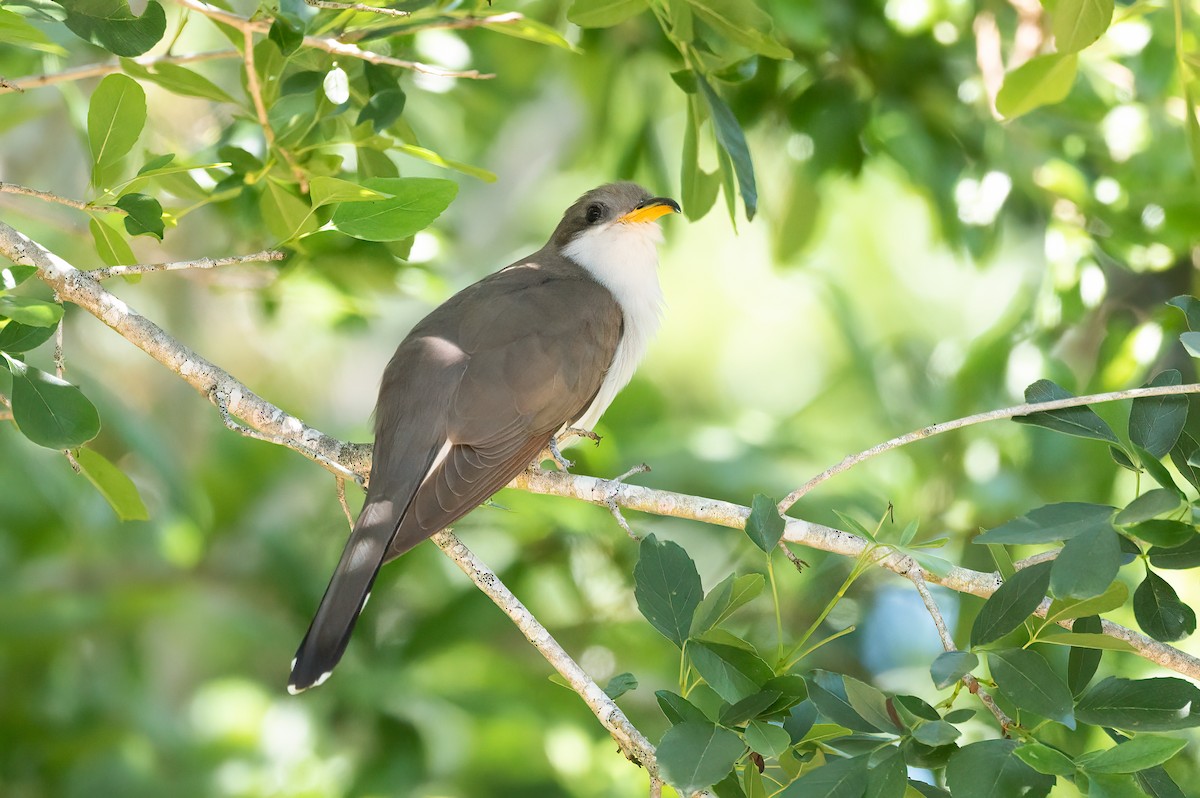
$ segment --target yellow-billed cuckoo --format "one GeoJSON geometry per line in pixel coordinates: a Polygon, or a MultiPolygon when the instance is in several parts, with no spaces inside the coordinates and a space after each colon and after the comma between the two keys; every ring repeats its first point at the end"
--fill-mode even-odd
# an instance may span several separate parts
{"type": "Polygon", "coordinates": [[[292,667],[288,688],[293,694],[324,682],[340,659],[380,567],[462,517],[507,484],[568,428],[590,429],[631,377],[659,323],[662,296],[657,274],[657,246],[662,236],[655,219],[680,209],[674,200],[655,196],[633,183],[614,183],[588,191],[568,209],[545,247],[459,292],[420,321],[402,341],[383,375],[376,411],[374,452],[366,501],[292,667]]]}

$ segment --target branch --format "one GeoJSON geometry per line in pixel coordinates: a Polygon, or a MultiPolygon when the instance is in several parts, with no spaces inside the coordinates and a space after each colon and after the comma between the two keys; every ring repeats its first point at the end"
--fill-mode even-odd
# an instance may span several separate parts
{"type": "Polygon", "coordinates": [[[779,502],[779,512],[784,513],[798,500],[823,482],[874,456],[910,443],[976,424],[1055,410],[1142,397],[1200,393],[1200,382],[1180,385],[1139,388],[1074,397],[1036,403],[1026,403],[1007,408],[994,410],[928,426],[895,438],[848,457],[814,477],[779,502]]]}
{"type": "Polygon", "coordinates": [[[279,250],[265,250],[247,255],[218,258],[206,257],[192,260],[147,264],[121,265],[88,270],[81,272],[98,281],[120,276],[128,276],[163,271],[175,271],[195,269],[210,269],[218,267],[245,263],[279,261],[286,257],[286,253],[279,250]]]}
{"type": "Polygon", "coordinates": [[[654,747],[628,719],[622,711],[571,657],[520,601],[499,579],[493,571],[481,561],[448,529],[433,535],[432,540],[513,622],[529,641],[581,697],[630,761],[646,768],[652,784],[660,778],[654,747]]]}
{"type": "Polygon", "coordinates": [[[243,35],[243,59],[246,75],[247,92],[250,96],[269,152],[273,150],[278,151],[298,181],[301,193],[308,194],[308,180],[306,172],[300,168],[288,151],[278,145],[267,112],[262,96],[253,54],[253,30],[247,27],[242,29],[243,35]]]}
{"type": "Polygon", "coordinates": [[[78,210],[89,212],[118,213],[125,213],[124,209],[109,205],[96,205],[86,202],[65,197],[49,192],[11,183],[0,182],[0,192],[32,197],[48,202],[59,204],[78,210]]]}
{"type": "MultiPolygon", "coordinates": [[[[304,36],[303,45],[339,56],[363,60],[376,65],[389,65],[431,75],[456,78],[483,79],[493,78],[494,74],[481,73],[476,70],[456,71],[417,62],[400,59],[365,50],[332,38],[304,36]]],[[[269,31],[271,24],[269,19],[248,19],[225,11],[198,0],[176,0],[180,5],[198,12],[210,18],[241,30],[265,33],[269,31]]]]}
{"type": "Polygon", "coordinates": [[[352,3],[334,2],[330,0],[305,0],[306,5],[320,9],[339,10],[350,10],[396,17],[407,17],[412,13],[391,8],[364,5],[360,3],[352,3]]]}
{"type": "MultiPolygon", "coordinates": [[[[123,71],[120,62],[110,62],[80,66],[55,73],[21,77],[4,81],[0,88],[0,94],[15,91],[19,92],[33,88],[37,88],[62,82],[76,81],[123,71]]],[[[181,64],[236,57],[240,54],[234,49],[223,50],[191,54],[149,56],[144,55],[131,59],[136,63],[144,67],[150,67],[160,63],[181,64]]]]}

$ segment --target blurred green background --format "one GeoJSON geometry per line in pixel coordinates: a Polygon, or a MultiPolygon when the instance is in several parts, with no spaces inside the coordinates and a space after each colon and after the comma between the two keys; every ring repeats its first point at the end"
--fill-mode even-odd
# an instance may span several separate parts
{"type": "MultiPolygon", "coordinates": [[[[1007,55],[1019,20],[1011,4],[957,0],[763,1],[794,61],[751,58],[721,89],[748,134],[761,196],[759,217],[732,225],[722,202],[700,220],[666,219],[660,271],[668,304],[663,328],[635,379],[600,423],[603,445],[575,447],[576,472],[611,477],[644,460],[654,468],[636,483],[747,504],[754,492],[781,496],[845,455],[923,425],[1018,402],[1025,385],[1045,376],[1078,393],[1134,387],[1166,366],[1196,374],[1177,338],[1184,321],[1164,300],[1195,291],[1200,198],[1186,138],[1171,8],[1118,4],[1118,22],[1084,55],[1068,100],[1005,124],[994,120],[978,65],[977,22],[994,17],[1007,55]]],[[[289,663],[346,537],[330,474],[292,452],[227,432],[211,404],[84,312],[67,308],[66,373],[99,407],[105,428],[94,445],[135,479],[152,520],[123,523],[60,454],[30,445],[10,424],[0,425],[0,794],[7,796],[605,796],[645,794],[645,780],[504,616],[429,543],[385,569],[344,661],[327,686],[294,698],[283,690],[289,663]]],[[[288,262],[173,274],[109,286],[132,306],[271,401],[340,439],[367,441],[379,373],[413,322],[455,290],[541,246],[562,211],[580,192],[609,179],[634,178],[658,194],[677,195],[686,98],[668,77],[679,61],[651,13],[596,32],[566,23],[567,2],[498,0],[492,10],[513,9],[566,33],[578,54],[482,30],[425,30],[412,39],[410,56],[497,73],[490,82],[407,77],[405,119],[426,147],[497,173],[490,184],[396,155],[402,175],[455,176],[459,199],[404,251],[321,233],[288,262]]],[[[599,682],[629,670],[640,684],[619,703],[652,741],[667,727],[652,693],[676,683],[678,654],[636,611],[631,580],[637,549],[602,508],[506,490],[455,529],[599,682]]],[[[969,536],[1050,501],[1124,502],[1134,495],[1134,476],[1115,467],[1103,445],[998,422],[910,446],[861,466],[806,497],[793,514],[836,526],[835,509],[869,523],[893,503],[898,526],[919,519],[924,537],[951,536],[943,556],[971,568],[993,568],[969,536]]],[[[824,628],[859,627],[808,661],[933,699],[926,666],[940,646],[912,587],[886,572],[861,579],[824,628]]],[[[0,174],[6,180],[81,198],[87,195],[88,148],[79,131],[94,80],[0,96],[0,174]]],[[[147,86],[151,111],[146,151],[208,153],[227,143],[261,151],[260,133],[220,108],[147,86]]],[[[197,210],[160,242],[133,240],[143,262],[246,253],[274,241],[234,199],[197,210]]],[[[697,562],[707,589],[728,572],[759,569],[761,556],[740,533],[628,512],[634,530],[680,542],[697,562]]],[[[78,212],[0,193],[0,217],[82,268],[99,266],[78,212]]],[[[813,551],[798,551],[813,567],[780,573],[785,628],[802,631],[832,594],[851,564],[813,551]]],[[[0,73],[9,78],[103,60],[106,54],[47,26],[71,52],[66,58],[0,48],[0,73]]],[[[768,595],[738,617],[748,638],[772,642],[775,624],[768,595]]],[[[178,42],[185,51],[225,47],[216,29],[195,20],[178,42]]],[[[962,637],[981,601],[937,593],[962,637]]],[[[239,91],[237,59],[196,66],[230,93],[239,91]]],[[[1153,667],[1135,657],[1106,655],[1101,674],[1152,675],[1153,667]]],[[[1171,772],[1195,795],[1195,753],[1172,761],[1171,772]]],[[[1180,571],[1164,573],[1185,600],[1200,600],[1198,584],[1180,571]]],[[[1200,4],[1183,3],[1186,42],[1194,48],[1200,4]]],[[[1120,430],[1125,409],[1096,408],[1120,430]]],[[[29,360],[51,370],[51,344],[29,360]]],[[[700,163],[716,164],[707,142],[700,163]]]]}

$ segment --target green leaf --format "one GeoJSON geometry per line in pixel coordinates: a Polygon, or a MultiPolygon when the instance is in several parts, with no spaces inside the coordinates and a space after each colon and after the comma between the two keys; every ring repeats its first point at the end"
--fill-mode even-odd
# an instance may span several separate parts
{"type": "Polygon", "coordinates": [[[978,658],[974,653],[963,651],[948,651],[940,654],[931,665],[930,672],[933,682],[938,689],[944,689],[955,684],[965,675],[978,666],[978,658]]]}
{"type": "Polygon", "coordinates": [[[1180,341],[1188,352],[1193,357],[1200,357],[1200,332],[1186,332],[1180,335],[1180,341]]]}
{"type": "MultiPolygon", "coordinates": [[[[318,229],[318,224],[306,202],[273,180],[267,180],[259,201],[260,211],[269,231],[282,243],[301,235],[313,232],[318,229]]],[[[353,204],[340,205],[338,209],[354,207],[353,204]]]]}
{"type": "Polygon", "coordinates": [[[56,55],[66,55],[67,51],[48,38],[43,32],[26,21],[22,15],[0,8],[0,42],[56,55]]]}
{"type": "Polygon", "coordinates": [[[1148,553],[1150,563],[1155,567],[1170,570],[1188,569],[1200,566],[1200,537],[1195,537],[1180,546],[1170,547],[1153,546],[1148,553]]]}
{"type": "Polygon", "coordinates": [[[1187,326],[1192,331],[1200,331],[1200,301],[1194,297],[1186,295],[1180,295],[1169,300],[1166,304],[1177,308],[1184,313],[1187,326]]]}
{"type": "Polygon", "coordinates": [[[106,222],[93,217],[89,221],[89,229],[92,235],[96,251],[103,262],[109,266],[136,264],[136,259],[128,243],[122,234],[106,222]]]}
{"type": "Polygon", "coordinates": [[[117,166],[137,141],[146,122],[147,112],[145,93],[136,81],[122,74],[117,73],[106,76],[93,92],[89,104],[87,123],[89,143],[93,160],[92,184],[103,187],[114,178],[117,166]]]}
{"type": "Polygon", "coordinates": [[[44,326],[27,325],[14,321],[10,321],[0,328],[0,351],[18,353],[30,351],[53,337],[57,329],[56,325],[44,326]]]}
{"type": "Polygon", "coordinates": [[[409,144],[399,144],[394,148],[398,151],[432,164],[468,175],[489,183],[496,181],[497,176],[488,170],[446,157],[425,148],[409,144]]]}
{"type": "Polygon", "coordinates": [[[9,265],[0,265],[0,290],[10,290],[31,277],[38,272],[36,267],[22,265],[13,264],[9,265]]]}
{"type": "Polygon", "coordinates": [[[1038,638],[1038,642],[1101,651],[1106,650],[1130,652],[1137,651],[1132,645],[1125,641],[1099,632],[1093,633],[1079,633],[1062,629],[1052,629],[1045,632],[1038,638]]]}
{"type": "Polygon", "coordinates": [[[760,574],[749,574],[741,576],[730,574],[708,593],[698,605],[693,617],[690,635],[696,637],[720,624],[736,610],[758,596],[764,588],[765,580],[760,574]]]}
{"type": "MultiPolygon", "coordinates": [[[[1039,426],[1074,436],[1119,443],[1117,438],[1107,423],[1088,407],[1081,406],[1041,412],[1013,418],[1015,422],[1039,426]]],[[[1074,396],[1050,380],[1039,380],[1026,388],[1025,397],[1027,403],[1039,403],[1064,399],[1074,396]]]]}
{"type": "Polygon", "coordinates": [[[609,698],[614,700],[627,693],[637,688],[639,683],[637,678],[632,673],[626,672],[612,677],[605,686],[604,691],[609,698]]]}
{"type": "Polygon", "coordinates": [[[1016,748],[1013,753],[1026,764],[1038,772],[1048,775],[1065,776],[1073,776],[1075,772],[1075,766],[1071,759],[1059,751],[1035,741],[1029,741],[1016,748]]]}
{"type": "Polygon", "coordinates": [[[1051,563],[1040,563],[1018,571],[988,598],[973,623],[971,634],[971,647],[982,645],[998,639],[1018,628],[1040,604],[1049,586],[1051,563]]]}
{"type": "Polygon", "coordinates": [[[660,541],[652,534],[643,539],[639,548],[639,558],[634,570],[635,596],[639,609],[651,624],[676,645],[682,647],[689,633],[696,608],[700,602],[702,594],[701,582],[694,563],[683,548],[670,541],[660,541]]]}
{"type": "Polygon", "coordinates": [[[975,716],[976,710],[968,708],[962,708],[952,711],[946,714],[944,718],[947,722],[958,724],[963,723],[975,716]]]}
{"type": "Polygon", "coordinates": [[[1037,772],[1014,754],[1019,743],[1012,740],[987,740],[962,747],[951,755],[946,770],[947,785],[955,798],[996,798],[1000,796],[1045,795],[1053,784],[1054,778],[1037,772]]]}
{"type": "Polygon", "coordinates": [[[752,507],[745,526],[745,531],[752,541],[761,549],[769,555],[778,544],[784,533],[785,523],[777,508],[777,501],[762,494],[756,494],[752,501],[752,507]]]}
{"type": "MultiPolygon", "coordinates": [[[[1188,397],[1181,395],[1138,397],[1133,400],[1130,414],[1129,431],[1131,441],[1144,449],[1157,459],[1165,456],[1175,444],[1187,420],[1188,408],[1188,397]]],[[[1145,387],[1178,386],[1182,380],[1179,370],[1171,369],[1157,374],[1145,387]]]]}
{"type": "Polygon", "coordinates": [[[1089,773],[1132,773],[1163,764],[1169,760],[1187,745],[1187,741],[1183,739],[1150,735],[1136,735],[1112,748],[1097,752],[1090,752],[1077,758],[1077,765],[1089,773]]]}
{"type": "Polygon", "coordinates": [[[694,667],[710,686],[726,701],[734,703],[759,692],[765,682],[774,676],[769,666],[753,652],[735,646],[699,640],[688,640],[687,652],[694,667]]]}
{"type": "Polygon", "coordinates": [[[83,448],[75,452],[74,456],[84,475],[103,496],[122,521],[137,520],[149,520],[148,512],[133,481],[116,466],[101,454],[91,449],[83,448]]]}
{"type": "Polygon", "coordinates": [[[776,758],[783,754],[791,745],[789,733],[781,727],[758,720],[752,720],[747,726],[745,732],[745,742],[749,748],[765,757],[776,758]]]}
{"type": "MultiPolygon", "coordinates": [[[[1086,777],[1088,793],[1088,798],[1144,798],[1144,794],[1139,790],[1133,778],[1125,774],[1094,774],[1088,773],[1086,777]]],[[[1083,783],[1083,776],[1078,780],[1083,783]]]]}
{"type": "Polygon", "coordinates": [[[1183,679],[1168,677],[1133,680],[1115,677],[1107,677],[1080,698],[1075,711],[1076,720],[1084,723],[1134,731],[1170,731],[1194,727],[1200,724],[1200,688],[1183,679]]]}
{"type": "Polygon", "coordinates": [[[1102,595],[1116,579],[1121,561],[1120,538],[1109,523],[1102,526],[1097,526],[1068,540],[1053,563],[1051,571],[1050,593],[1058,598],[1088,599],[1102,595]]]}
{"type": "Polygon", "coordinates": [[[1147,568],[1146,576],[1134,593],[1133,602],[1135,617],[1141,629],[1153,638],[1162,642],[1173,642],[1195,632],[1197,623],[1196,615],[1190,606],[1180,600],[1173,587],[1151,570],[1147,568]]]}
{"type": "Polygon", "coordinates": [[[924,722],[913,729],[913,738],[925,745],[936,747],[953,743],[961,736],[961,732],[953,725],[943,720],[924,722]]]}
{"type": "Polygon", "coordinates": [[[400,88],[388,88],[373,94],[370,99],[361,109],[355,123],[356,125],[370,122],[374,131],[380,133],[392,125],[402,114],[406,104],[406,95],[400,88]]]}
{"type": "Polygon", "coordinates": [[[1139,788],[1150,798],[1186,798],[1183,792],[1162,766],[1157,766],[1134,773],[1134,778],[1139,788]]]}
{"type": "Polygon", "coordinates": [[[1047,620],[1052,623],[1060,620],[1090,616],[1113,610],[1124,605],[1129,596],[1128,589],[1123,582],[1112,582],[1100,596],[1081,598],[1057,598],[1052,602],[1047,614],[1047,620]]]}
{"type": "Polygon", "coordinates": [[[780,691],[764,689],[729,706],[721,712],[719,719],[720,724],[727,727],[737,726],[757,717],[777,702],[781,696],[780,691]]]}
{"type": "Polygon", "coordinates": [[[696,78],[700,92],[708,105],[718,143],[731,160],[745,208],[747,220],[753,220],[757,210],[757,191],[753,166],[743,131],[732,111],[707,82],[702,74],[697,71],[696,78]]]}
{"type": "Polygon", "coordinates": [[[568,11],[567,16],[568,21],[585,28],[601,28],[616,25],[646,10],[649,6],[649,0],[575,0],[568,11]]]}
{"type": "Polygon", "coordinates": [[[1164,514],[1173,512],[1179,508],[1182,498],[1178,492],[1163,488],[1156,488],[1148,491],[1139,496],[1117,514],[1113,520],[1114,524],[1123,525],[1133,524],[1152,519],[1164,514]]]}
{"type": "Polygon", "coordinates": [[[875,762],[868,772],[868,783],[862,798],[904,798],[907,791],[907,768],[904,753],[900,748],[894,748],[887,755],[875,762]]]}
{"type": "Polygon", "coordinates": [[[1113,16],[1114,0],[1059,0],[1053,8],[1053,28],[1056,50],[1060,53],[1073,53],[1092,45],[1107,30],[1113,16]]]}
{"type": "Polygon", "coordinates": [[[574,53],[580,52],[561,33],[552,27],[526,16],[515,18],[506,13],[487,17],[477,18],[482,26],[491,31],[535,43],[554,47],[574,53]]]}
{"type": "Polygon", "coordinates": [[[448,180],[429,178],[372,178],[362,182],[368,188],[393,195],[391,199],[377,201],[342,204],[335,210],[332,220],[335,226],[344,233],[356,238],[372,241],[397,241],[415,234],[433,222],[452,202],[458,191],[457,184],[448,180]]]}
{"type": "Polygon", "coordinates": [[[389,195],[370,189],[353,182],[336,178],[324,176],[315,176],[310,182],[309,193],[310,199],[314,208],[333,203],[373,201],[390,198],[389,195]]]}
{"type": "Polygon", "coordinates": [[[95,437],[101,426],[96,409],[77,387],[5,355],[0,355],[5,360],[12,375],[12,390],[11,403],[14,420],[22,433],[34,443],[51,449],[66,449],[78,447],[95,437]]]}
{"type": "Polygon", "coordinates": [[[1019,708],[1053,720],[1073,729],[1076,725],[1072,710],[1072,695],[1067,685],[1054,671],[1042,656],[1028,649],[1008,649],[989,653],[988,660],[993,678],[1006,697],[1019,708]]]}
{"type": "Polygon", "coordinates": [[[866,790],[869,778],[866,757],[856,757],[851,759],[839,758],[827,760],[826,764],[809,771],[791,783],[786,789],[776,794],[776,798],[857,798],[861,798],[866,790]]]}
{"type": "Polygon", "coordinates": [[[126,0],[55,0],[68,12],[64,24],[76,35],[118,56],[138,56],[148,51],[162,38],[166,27],[166,19],[163,7],[155,0],[149,0],[142,15],[135,16],[126,0]]]}
{"type": "Polygon", "coordinates": [[[1196,535],[1195,527],[1189,523],[1164,519],[1156,519],[1133,525],[1127,528],[1127,533],[1147,542],[1153,546],[1168,548],[1182,546],[1196,535]]]}
{"type": "Polygon", "coordinates": [[[857,714],[869,723],[882,731],[898,731],[899,727],[889,712],[887,706],[887,697],[883,692],[872,686],[850,676],[843,676],[842,680],[848,702],[857,714]]]}
{"type": "Polygon", "coordinates": [[[207,78],[188,68],[167,62],[160,62],[148,67],[139,64],[134,60],[126,58],[121,60],[122,68],[128,75],[152,82],[177,95],[194,97],[211,100],[216,102],[235,104],[235,100],[220,87],[207,78]]]}
{"type": "Polygon", "coordinates": [[[125,227],[128,233],[133,236],[145,234],[152,235],[162,240],[165,229],[162,217],[163,211],[159,202],[154,198],[144,194],[132,193],[120,197],[115,204],[127,213],[124,221],[125,227]]]}
{"type": "Polygon", "coordinates": [[[1006,118],[1012,119],[1025,114],[1041,106],[1060,102],[1066,98],[1073,84],[1077,68],[1077,56],[1073,54],[1054,53],[1035,57],[1006,74],[996,99],[997,110],[1006,118]]]}
{"type": "MultiPolygon", "coordinates": [[[[687,99],[688,111],[688,119],[684,129],[684,137],[681,153],[681,198],[683,210],[690,221],[698,220],[708,213],[715,201],[720,182],[718,175],[706,172],[699,166],[699,133],[702,120],[700,108],[695,98],[689,95],[687,99]]],[[[678,74],[686,75],[695,91],[695,75],[690,71],[684,71],[678,74]]]]}
{"type": "Polygon", "coordinates": [[[290,56],[298,49],[303,42],[304,36],[303,30],[291,20],[282,15],[277,15],[272,23],[268,33],[268,38],[274,42],[283,56],[290,56]]]}
{"type": "Polygon", "coordinates": [[[861,717],[849,702],[843,675],[823,670],[815,670],[807,678],[809,693],[809,698],[823,716],[832,722],[849,729],[871,733],[882,731],[861,717]]]}
{"type": "MultiPolygon", "coordinates": [[[[1067,672],[1067,683],[1073,695],[1077,696],[1082,693],[1095,674],[1102,657],[1102,651],[1088,646],[1074,645],[1069,652],[1067,672]]],[[[1077,618],[1072,625],[1072,637],[1092,636],[1108,637],[1102,634],[1102,622],[1098,615],[1092,615],[1077,618]]]]}
{"type": "Polygon", "coordinates": [[[0,317],[5,317],[25,325],[37,327],[55,327],[63,315],[63,305],[30,297],[6,295],[0,295],[0,317]]]}
{"type": "Polygon", "coordinates": [[[685,721],[708,722],[708,718],[702,710],[683,697],[670,691],[660,690],[655,693],[656,699],[665,716],[672,725],[677,725],[685,721]]]}
{"type": "Polygon", "coordinates": [[[1111,517],[1115,509],[1109,506],[1074,502],[1065,502],[1045,506],[1031,511],[1023,516],[986,532],[974,538],[973,542],[980,544],[1015,544],[1020,545],[1064,541],[1097,529],[1112,529],[1111,517]]]}
{"type": "Polygon", "coordinates": [[[696,16],[731,41],[770,58],[785,60],[793,58],[791,51],[780,43],[771,32],[773,18],[750,0],[687,0],[696,16]]]}
{"type": "Polygon", "coordinates": [[[711,724],[688,721],[672,727],[663,737],[656,752],[659,765],[664,779],[682,794],[689,795],[696,791],[706,789],[724,777],[744,751],[742,740],[734,733],[711,724]]]}

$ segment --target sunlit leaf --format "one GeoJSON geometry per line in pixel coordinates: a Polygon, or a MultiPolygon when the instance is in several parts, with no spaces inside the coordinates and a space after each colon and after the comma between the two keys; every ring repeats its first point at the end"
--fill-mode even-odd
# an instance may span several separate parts
{"type": "Polygon", "coordinates": [[[649,0],[574,0],[566,15],[570,22],[585,28],[601,28],[616,25],[644,11],[649,7],[649,0]]]}
{"type": "Polygon", "coordinates": [[[1066,98],[1074,82],[1077,68],[1077,56],[1073,53],[1069,54],[1056,53],[1036,56],[1005,75],[1004,81],[996,97],[997,110],[1005,117],[1011,119],[1025,114],[1041,106],[1060,102],[1066,98]]]}
{"type": "Polygon", "coordinates": [[[112,178],[116,167],[137,141],[146,122],[147,112],[145,93],[136,81],[122,74],[117,73],[106,76],[93,91],[88,108],[87,128],[93,163],[93,184],[103,186],[112,178]]]}
{"type": "Polygon", "coordinates": [[[1093,44],[1107,30],[1112,19],[1114,8],[1114,0],[1059,0],[1053,8],[1053,28],[1056,50],[1060,53],[1070,53],[1078,51],[1093,44]]]}
{"type": "Polygon", "coordinates": [[[25,325],[15,321],[10,321],[0,328],[0,351],[15,353],[25,352],[35,348],[53,337],[57,329],[56,325],[42,326],[25,325]]]}
{"type": "Polygon", "coordinates": [[[332,220],[335,226],[344,233],[353,237],[373,241],[397,241],[415,234],[433,222],[452,202],[458,191],[457,184],[447,180],[428,178],[373,178],[363,181],[363,185],[371,189],[392,195],[391,199],[369,202],[348,203],[339,205],[335,211],[332,220]]]}
{"type": "Polygon", "coordinates": [[[1077,765],[1089,773],[1132,773],[1162,764],[1170,759],[1187,745],[1187,740],[1176,738],[1139,734],[1107,750],[1087,753],[1077,758],[1077,765]]]}
{"type": "Polygon", "coordinates": [[[92,449],[82,448],[75,452],[74,456],[83,473],[106,500],[122,521],[137,520],[147,520],[149,515],[136,486],[130,478],[104,456],[92,449]]]}
{"type": "Polygon", "coordinates": [[[60,304],[31,297],[7,295],[0,295],[0,317],[5,317],[22,324],[37,327],[52,327],[58,324],[64,313],[63,306],[60,304]]]}

